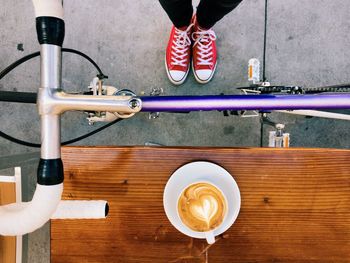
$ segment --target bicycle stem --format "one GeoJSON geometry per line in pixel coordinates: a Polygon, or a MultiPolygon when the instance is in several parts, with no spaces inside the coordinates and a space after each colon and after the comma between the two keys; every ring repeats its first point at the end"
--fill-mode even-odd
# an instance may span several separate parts
{"type": "MultiPolygon", "coordinates": [[[[61,160],[60,147],[60,115],[41,115],[41,127],[42,131],[41,138],[43,147],[41,149],[41,157],[37,173],[37,186],[32,201],[27,203],[15,203],[5,206],[0,207],[0,235],[22,235],[33,231],[39,228],[48,221],[57,208],[60,201],[63,190],[63,165],[61,160]]],[[[59,0],[33,0],[36,16],[36,23],[38,40],[41,45],[41,52],[42,56],[41,65],[41,86],[38,91],[48,89],[58,89],[61,85],[61,47],[63,42],[64,36],[63,8],[59,0]]]]}

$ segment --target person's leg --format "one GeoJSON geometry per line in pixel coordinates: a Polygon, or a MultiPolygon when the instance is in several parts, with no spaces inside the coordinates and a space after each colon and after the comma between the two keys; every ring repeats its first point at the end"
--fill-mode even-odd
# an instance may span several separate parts
{"type": "Polygon", "coordinates": [[[190,67],[191,45],[191,39],[192,28],[191,21],[193,13],[192,0],[158,0],[168,15],[170,19],[174,24],[171,31],[166,51],[165,62],[165,66],[168,78],[173,84],[178,85],[182,84],[187,77],[190,67]]]}
{"type": "Polygon", "coordinates": [[[193,13],[192,0],[159,0],[160,3],[163,8],[176,28],[180,28],[187,27],[190,25],[193,13]]]}
{"type": "Polygon", "coordinates": [[[194,76],[198,82],[204,84],[210,81],[212,78],[216,69],[217,63],[216,36],[212,29],[213,25],[236,7],[242,0],[201,0],[198,6],[196,15],[194,21],[194,31],[192,34],[192,38],[194,42],[193,47],[192,67],[194,76]]]}
{"type": "Polygon", "coordinates": [[[213,27],[215,23],[222,19],[223,17],[237,7],[242,0],[201,0],[198,6],[197,11],[197,21],[201,28],[209,29],[213,27]]]}

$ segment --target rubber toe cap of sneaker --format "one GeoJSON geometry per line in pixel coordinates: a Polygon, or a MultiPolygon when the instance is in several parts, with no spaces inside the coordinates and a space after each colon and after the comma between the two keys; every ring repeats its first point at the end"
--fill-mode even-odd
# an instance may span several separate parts
{"type": "Polygon", "coordinates": [[[174,81],[176,83],[181,83],[184,79],[186,75],[186,72],[177,70],[171,70],[170,69],[169,74],[173,82],[174,81]]]}
{"type": "Polygon", "coordinates": [[[213,72],[212,70],[204,69],[200,70],[196,70],[195,72],[197,77],[199,81],[201,81],[205,82],[210,80],[213,72]]]}

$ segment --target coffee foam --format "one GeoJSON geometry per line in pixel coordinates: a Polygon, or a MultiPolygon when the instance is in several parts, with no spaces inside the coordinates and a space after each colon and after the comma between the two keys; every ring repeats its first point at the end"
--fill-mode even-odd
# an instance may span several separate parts
{"type": "Polygon", "coordinates": [[[220,225],[223,221],[227,208],[226,200],[221,191],[211,184],[202,182],[191,185],[184,190],[181,194],[178,201],[178,209],[179,215],[183,223],[191,229],[195,231],[204,232],[214,229],[220,225]]]}

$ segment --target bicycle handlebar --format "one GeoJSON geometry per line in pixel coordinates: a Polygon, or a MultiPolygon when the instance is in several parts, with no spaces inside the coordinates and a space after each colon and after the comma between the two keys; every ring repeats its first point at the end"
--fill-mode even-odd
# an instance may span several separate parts
{"type": "MultiPolygon", "coordinates": [[[[26,234],[39,228],[47,222],[56,210],[61,198],[63,187],[63,166],[60,157],[60,118],[56,115],[41,115],[42,131],[42,139],[41,158],[38,169],[37,176],[38,181],[34,195],[31,201],[27,203],[11,204],[0,207],[0,234],[13,236],[26,234]]],[[[63,7],[60,0],[33,0],[36,17],[37,31],[38,39],[41,46],[41,85],[39,92],[48,89],[53,90],[61,88],[61,47],[64,37],[63,7]]]]}

